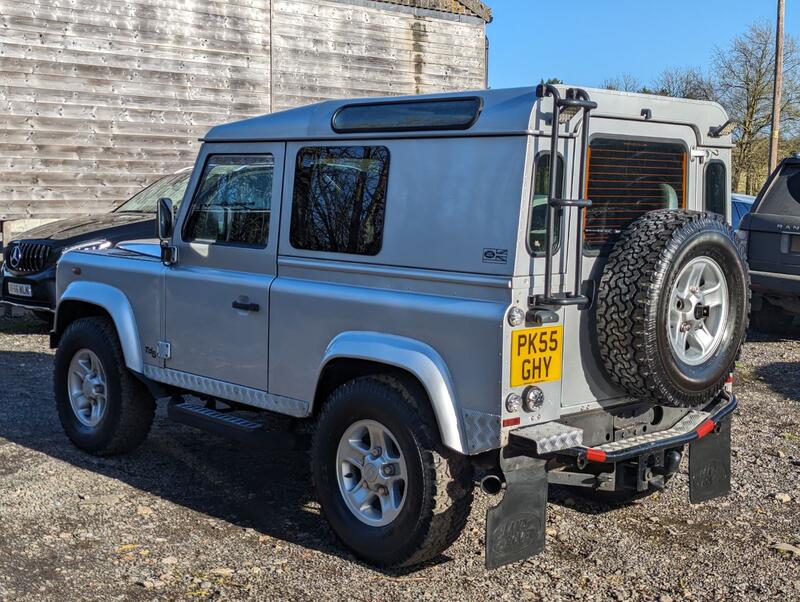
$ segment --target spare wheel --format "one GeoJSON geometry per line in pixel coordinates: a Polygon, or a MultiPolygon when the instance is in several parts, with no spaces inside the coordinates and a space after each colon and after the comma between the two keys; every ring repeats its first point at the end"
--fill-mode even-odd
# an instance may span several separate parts
{"type": "Polygon", "coordinates": [[[632,223],[623,231],[610,254],[599,284],[596,307],[597,340],[604,366],[611,378],[631,396],[654,399],[665,406],[695,407],[711,400],[719,393],[733,369],[743,344],[748,321],[750,295],[749,278],[744,250],[731,228],[716,214],[676,210],[661,210],[647,213],[632,223]]]}

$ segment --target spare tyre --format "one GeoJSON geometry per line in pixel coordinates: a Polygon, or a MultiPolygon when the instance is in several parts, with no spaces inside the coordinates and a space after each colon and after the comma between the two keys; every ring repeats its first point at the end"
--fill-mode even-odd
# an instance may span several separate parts
{"type": "Polygon", "coordinates": [[[677,210],[660,210],[647,213],[630,224],[621,234],[608,258],[598,288],[596,308],[597,337],[600,354],[609,376],[631,396],[654,399],[665,406],[695,407],[711,400],[719,393],[733,369],[744,340],[749,315],[750,285],[744,249],[731,228],[716,214],[677,210]]]}

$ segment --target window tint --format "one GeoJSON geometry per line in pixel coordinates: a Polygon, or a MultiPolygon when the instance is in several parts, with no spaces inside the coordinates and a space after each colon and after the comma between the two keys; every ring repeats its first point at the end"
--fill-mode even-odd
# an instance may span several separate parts
{"type": "Polygon", "coordinates": [[[781,171],[760,202],[756,211],[760,214],[766,214],[800,216],[800,165],[784,164],[781,171]]]}
{"type": "Polygon", "coordinates": [[[272,155],[212,155],[207,161],[198,190],[194,197],[184,230],[184,240],[212,243],[262,247],[266,245],[269,228],[273,183],[274,159],[272,155]]]}
{"type": "Polygon", "coordinates": [[[386,199],[389,159],[388,149],[384,147],[354,147],[308,147],[300,150],[297,157],[291,223],[291,245],[297,249],[366,255],[376,255],[381,248],[386,199]]]}
{"type": "Polygon", "coordinates": [[[120,212],[135,212],[156,213],[157,203],[160,198],[170,198],[177,209],[181,203],[192,172],[187,171],[180,174],[165,176],[132,197],[115,211],[120,212]]]}
{"type": "Polygon", "coordinates": [[[680,144],[596,138],[591,142],[589,152],[589,168],[586,198],[592,200],[592,206],[587,209],[584,225],[586,250],[606,252],[619,234],[628,224],[645,213],[656,209],[685,207],[686,149],[680,144]]]}
{"type": "MultiPolygon", "coordinates": [[[[546,220],[550,179],[550,153],[540,153],[536,159],[533,189],[530,234],[530,249],[535,254],[545,253],[546,241],[546,220]]],[[[564,173],[564,164],[562,156],[557,156],[557,178],[555,192],[556,197],[563,198],[564,173]]],[[[560,216],[556,217],[555,244],[557,247],[560,237],[560,216]]]]}
{"type": "Polygon", "coordinates": [[[477,97],[451,100],[389,102],[344,106],[333,117],[333,129],[338,132],[353,132],[420,130],[468,129],[478,117],[482,102],[477,97]]]}
{"type": "Polygon", "coordinates": [[[725,165],[720,161],[713,161],[708,164],[705,173],[705,210],[719,214],[725,215],[725,209],[727,197],[727,182],[725,165]]]}

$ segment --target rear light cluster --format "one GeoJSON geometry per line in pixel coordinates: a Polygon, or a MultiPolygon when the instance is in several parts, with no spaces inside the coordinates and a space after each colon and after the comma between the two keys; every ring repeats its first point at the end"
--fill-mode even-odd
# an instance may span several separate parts
{"type": "MultiPolygon", "coordinates": [[[[517,413],[524,409],[527,412],[532,412],[541,407],[544,403],[545,399],[543,391],[538,386],[529,386],[523,391],[522,395],[513,392],[508,395],[505,402],[505,408],[508,413],[517,413]]],[[[503,419],[502,423],[502,427],[515,426],[521,423],[520,417],[503,419]]]]}

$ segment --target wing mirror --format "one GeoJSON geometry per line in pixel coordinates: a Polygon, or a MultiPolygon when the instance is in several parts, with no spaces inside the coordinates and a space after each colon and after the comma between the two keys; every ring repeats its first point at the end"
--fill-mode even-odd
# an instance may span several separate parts
{"type": "Polygon", "coordinates": [[[157,236],[162,243],[171,239],[174,225],[174,212],[173,203],[170,198],[159,198],[157,208],[157,236]]]}
{"type": "Polygon", "coordinates": [[[158,200],[157,209],[156,234],[160,241],[162,264],[169,265],[175,263],[177,249],[170,244],[174,228],[174,207],[171,198],[162,198],[158,200]]]}

